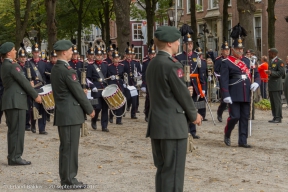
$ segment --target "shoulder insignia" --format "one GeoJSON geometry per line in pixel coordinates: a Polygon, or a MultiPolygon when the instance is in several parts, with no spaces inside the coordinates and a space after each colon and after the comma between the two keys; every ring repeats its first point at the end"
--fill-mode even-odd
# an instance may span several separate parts
{"type": "Polygon", "coordinates": [[[122,63],[120,63],[118,64],[124,66],[124,64],[122,63]]]}
{"type": "Polygon", "coordinates": [[[179,61],[175,58],[171,56],[168,58],[174,62],[174,63],[179,61]]]}
{"type": "Polygon", "coordinates": [[[69,70],[73,68],[69,65],[70,64],[65,63],[65,67],[69,70]]]}
{"type": "Polygon", "coordinates": [[[284,67],[284,63],[280,63],[282,64],[279,66],[284,67]]]}
{"type": "Polygon", "coordinates": [[[184,77],[183,76],[183,70],[184,69],[181,68],[177,69],[177,76],[180,78],[184,77]]]}
{"type": "Polygon", "coordinates": [[[107,61],[104,60],[101,62],[107,64],[107,61]]]}
{"type": "Polygon", "coordinates": [[[175,55],[177,56],[182,54],[182,52],[181,52],[180,52],[175,55]]]}
{"type": "Polygon", "coordinates": [[[109,64],[107,65],[110,66],[113,64],[111,63],[109,64]]]}
{"type": "Polygon", "coordinates": [[[77,79],[76,74],[74,72],[72,75],[72,78],[75,82],[77,79]]]}
{"type": "Polygon", "coordinates": [[[273,61],[278,62],[278,59],[277,58],[273,61]]]}
{"type": "Polygon", "coordinates": [[[17,65],[16,69],[19,73],[21,70],[17,65]]]}
{"type": "Polygon", "coordinates": [[[228,60],[226,59],[228,58],[224,58],[224,59],[221,60],[223,61],[228,60]]]}
{"type": "Polygon", "coordinates": [[[222,56],[218,56],[215,60],[222,58],[220,57],[222,56]]]}
{"type": "Polygon", "coordinates": [[[142,61],[144,62],[149,61],[147,60],[149,59],[145,59],[145,60],[142,61]]]}

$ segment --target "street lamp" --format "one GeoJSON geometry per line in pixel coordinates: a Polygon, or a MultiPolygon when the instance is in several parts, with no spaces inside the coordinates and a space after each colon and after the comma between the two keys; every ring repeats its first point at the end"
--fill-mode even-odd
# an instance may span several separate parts
{"type": "Polygon", "coordinates": [[[173,23],[173,24],[177,29],[177,22],[178,24],[180,20],[183,13],[184,9],[178,6],[177,5],[177,10],[175,11],[176,6],[173,6],[169,8],[168,9],[167,11],[168,17],[171,23],[173,23]]]}
{"type": "Polygon", "coordinates": [[[35,38],[37,35],[38,31],[36,29],[35,31],[33,27],[32,30],[28,31],[29,38],[32,40],[35,40],[35,38]]]}

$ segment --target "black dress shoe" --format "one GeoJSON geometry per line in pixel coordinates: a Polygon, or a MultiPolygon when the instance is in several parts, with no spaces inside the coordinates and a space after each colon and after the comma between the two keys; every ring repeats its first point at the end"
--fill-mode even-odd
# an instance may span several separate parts
{"type": "Polygon", "coordinates": [[[196,135],[193,135],[193,139],[200,139],[200,136],[196,135]]]}
{"type": "Polygon", "coordinates": [[[109,122],[112,123],[113,123],[113,118],[109,118],[109,122]]]}
{"type": "Polygon", "coordinates": [[[219,122],[222,122],[222,115],[220,116],[221,115],[217,115],[217,118],[219,122]]]}
{"type": "Polygon", "coordinates": [[[122,122],[118,122],[115,124],[122,125],[124,124],[122,122]]]}
{"type": "Polygon", "coordinates": [[[34,127],[32,127],[31,130],[33,133],[36,133],[36,128],[34,127]]]}
{"type": "Polygon", "coordinates": [[[276,119],[272,122],[270,123],[281,123],[282,122],[281,119],[276,119]]]}
{"type": "Polygon", "coordinates": [[[131,119],[138,119],[138,117],[134,116],[135,117],[131,117],[131,119]]]}
{"type": "Polygon", "coordinates": [[[207,121],[209,120],[205,118],[201,121],[207,121]]]}
{"type": "Polygon", "coordinates": [[[45,131],[40,131],[39,134],[47,135],[49,133],[45,131]]]}
{"type": "Polygon", "coordinates": [[[102,128],[102,131],[104,132],[108,132],[110,131],[106,128],[102,128]]]}
{"type": "Polygon", "coordinates": [[[32,163],[29,161],[27,161],[23,159],[16,161],[8,160],[8,165],[13,165],[11,166],[16,165],[29,165],[32,163]]]}
{"type": "Polygon", "coordinates": [[[92,121],[91,122],[91,126],[95,131],[97,128],[96,122],[92,121]]]}
{"type": "Polygon", "coordinates": [[[268,121],[269,123],[273,123],[275,120],[275,118],[273,118],[273,119],[268,121]]]}
{"type": "Polygon", "coordinates": [[[248,148],[252,148],[252,146],[247,144],[239,144],[238,147],[248,148]]]}
{"type": "Polygon", "coordinates": [[[130,111],[130,107],[127,107],[126,111],[130,111]]]}
{"type": "Polygon", "coordinates": [[[63,185],[62,184],[61,189],[66,190],[71,190],[84,189],[88,188],[88,185],[86,184],[82,184],[84,183],[80,184],[80,181],[79,184],[69,185],[63,185]]]}
{"type": "Polygon", "coordinates": [[[224,142],[227,146],[231,146],[231,142],[230,138],[229,138],[225,136],[224,137],[224,142]]]}
{"type": "Polygon", "coordinates": [[[24,131],[31,131],[31,128],[29,127],[24,129],[26,130],[24,131]]]}

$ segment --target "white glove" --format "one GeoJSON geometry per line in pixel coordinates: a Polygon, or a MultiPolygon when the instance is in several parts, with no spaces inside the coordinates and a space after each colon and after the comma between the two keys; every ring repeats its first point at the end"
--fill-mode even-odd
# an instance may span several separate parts
{"type": "Polygon", "coordinates": [[[98,90],[95,86],[92,90],[92,92],[98,92],[98,90]]]}
{"type": "Polygon", "coordinates": [[[134,72],[134,77],[137,77],[138,76],[137,72],[134,72]]]}
{"type": "Polygon", "coordinates": [[[110,76],[111,81],[112,80],[115,80],[116,79],[115,75],[114,75],[110,76]]]}
{"type": "Polygon", "coordinates": [[[202,90],[202,92],[205,96],[205,90],[202,90]]]}
{"type": "Polygon", "coordinates": [[[209,82],[213,80],[212,79],[211,76],[208,76],[208,80],[209,82]]]}
{"type": "Polygon", "coordinates": [[[222,100],[226,103],[228,103],[232,104],[232,100],[231,97],[227,97],[222,100]]]}
{"type": "Polygon", "coordinates": [[[141,87],[141,91],[144,92],[146,92],[146,87],[141,87]]]}
{"type": "Polygon", "coordinates": [[[251,90],[254,92],[255,90],[256,92],[256,90],[259,86],[259,84],[255,82],[251,84],[250,89],[251,90]]]}
{"type": "Polygon", "coordinates": [[[123,87],[126,88],[127,87],[126,84],[123,84],[123,87]]]}

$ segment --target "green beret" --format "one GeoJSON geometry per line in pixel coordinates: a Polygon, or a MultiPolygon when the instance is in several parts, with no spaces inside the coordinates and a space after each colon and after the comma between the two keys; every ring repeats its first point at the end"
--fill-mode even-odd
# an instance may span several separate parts
{"type": "Polygon", "coordinates": [[[174,42],[180,38],[181,37],[181,33],[180,32],[176,27],[170,26],[161,26],[159,27],[158,27],[154,34],[155,37],[159,40],[165,42],[174,42]]]}
{"type": "Polygon", "coordinates": [[[5,42],[7,43],[2,44],[0,48],[0,54],[5,54],[9,52],[14,48],[12,47],[15,47],[14,43],[10,42],[5,42]]]}
{"type": "Polygon", "coordinates": [[[277,52],[279,51],[275,48],[272,48],[268,50],[270,51],[269,52],[279,53],[277,52]]]}
{"type": "Polygon", "coordinates": [[[57,51],[62,51],[69,50],[73,45],[71,41],[69,40],[61,40],[57,41],[53,46],[53,49],[57,51]]]}

